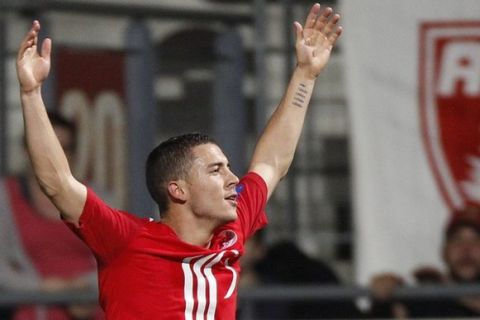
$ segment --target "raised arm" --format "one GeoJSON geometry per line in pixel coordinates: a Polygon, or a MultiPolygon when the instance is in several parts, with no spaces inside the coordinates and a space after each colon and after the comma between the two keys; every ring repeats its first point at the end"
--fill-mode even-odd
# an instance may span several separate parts
{"type": "Polygon", "coordinates": [[[36,177],[43,191],[51,200],[67,220],[73,223],[77,223],[82,211],[86,198],[86,187],[79,182],[73,177],[64,152],[57,138],[47,115],[46,109],[41,94],[41,87],[49,72],[50,68],[51,39],[46,39],[42,44],[40,54],[37,49],[38,37],[40,26],[39,21],[34,21],[30,30],[21,43],[16,62],[24,121],[27,148],[36,177]]]}
{"type": "Polygon", "coordinates": [[[321,9],[319,4],[314,4],[303,27],[298,22],[294,23],[296,31],[296,48],[297,64],[283,99],[275,110],[257,144],[252,159],[249,170],[258,173],[266,181],[268,189],[268,197],[270,197],[281,178],[285,176],[292,161],[301,132],[305,117],[316,79],[327,63],[332,49],[342,30],[337,24],[340,18],[339,14],[333,14],[332,8],[321,9]]]}

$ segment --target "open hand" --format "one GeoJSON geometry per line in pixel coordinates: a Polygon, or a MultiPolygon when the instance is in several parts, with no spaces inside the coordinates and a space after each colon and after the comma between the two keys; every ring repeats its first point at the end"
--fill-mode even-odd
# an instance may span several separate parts
{"type": "Polygon", "coordinates": [[[340,14],[333,14],[332,8],[328,7],[321,11],[320,4],[316,3],[312,7],[303,27],[296,20],[294,24],[296,31],[296,43],[297,65],[301,68],[308,72],[308,75],[313,78],[317,77],[325,66],[329,59],[331,51],[337,39],[340,35],[342,31],[342,27],[337,25],[340,19],[340,14]]]}
{"type": "Polygon", "coordinates": [[[21,44],[18,52],[16,64],[17,70],[17,74],[22,92],[30,92],[39,88],[48,75],[50,68],[51,40],[46,38],[41,47],[41,51],[40,55],[37,49],[38,38],[38,34],[40,30],[40,23],[36,20],[32,22],[32,27],[23,40],[21,44]]]}

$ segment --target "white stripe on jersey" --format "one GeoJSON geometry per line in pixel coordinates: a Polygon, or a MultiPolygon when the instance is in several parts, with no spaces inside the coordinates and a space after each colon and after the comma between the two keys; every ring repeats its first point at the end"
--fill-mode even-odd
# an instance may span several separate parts
{"type": "Polygon", "coordinates": [[[225,251],[223,251],[205,267],[205,274],[207,278],[209,285],[209,305],[207,315],[207,320],[213,320],[214,318],[216,308],[217,300],[217,291],[216,280],[211,270],[212,267],[219,262],[225,253],[225,251]]]}
{"type": "Polygon", "coordinates": [[[206,289],[205,278],[202,273],[201,269],[207,261],[208,261],[217,254],[211,254],[200,259],[194,263],[193,270],[197,278],[197,298],[198,304],[196,314],[196,320],[204,320],[204,313],[206,305],[207,300],[206,295],[206,289]]]}
{"type": "Polygon", "coordinates": [[[192,273],[190,269],[190,261],[197,257],[191,257],[189,258],[185,258],[182,263],[182,267],[184,275],[184,296],[186,305],[185,310],[185,320],[193,320],[192,313],[194,305],[193,290],[193,278],[192,273]]]}
{"type": "MultiPolygon", "coordinates": [[[[226,268],[232,272],[232,281],[229,289],[224,297],[224,299],[226,299],[230,298],[234,291],[236,285],[237,279],[237,274],[234,268],[228,265],[228,259],[226,259],[225,264],[226,268]]],[[[232,251],[237,257],[239,254],[240,253],[236,250],[232,250],[232,251]]]]}
{"type": "MultiPolygon", "coordinates": [[[[217,304],[217,284],[216,279],[211,269],[218,263],[219,263],[227,251],[231,252],[236,256],[240,255],[237,250],[228,250],[202,257],[198,256],[185,258],[182,263],[182,267],[184,278],[185,320],[205,320],[205,312],[206,304],[208,303],[207,320],[214,320],[217,304]],[[193,289],[195,281],[197,286],[196,298],[195,300],[193,289]],[[193,263],[193,269],[192,271],[191,261],[197,258],[201,258],[193,263]],[[194,318],[193,311],[197,302],[195,317],[194,318]],[[208,283],[208,302],[207,300],[207,293],[206,280],[208,283]]],[[[228,258],[226,261],[226,268],[232,272],[232,281],[229,289],[224,299],[229,298],[233,293],[236,285],[237,275],[235,269],[228,265],[228,258]]]]}

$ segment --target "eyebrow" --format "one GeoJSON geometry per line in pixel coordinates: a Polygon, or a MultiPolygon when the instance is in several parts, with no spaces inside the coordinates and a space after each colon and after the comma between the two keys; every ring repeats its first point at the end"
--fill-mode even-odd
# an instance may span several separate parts
{"type": "Polygon", "coordinates": [[[229,168],[230,168],[230,163],[226,162],[228,163],[220,162],[216,162],[211,164],[210,163],[207,167],[207,168],[211,168],[216,166],[223,167],[221,166],[225,166],[229,168]]]}

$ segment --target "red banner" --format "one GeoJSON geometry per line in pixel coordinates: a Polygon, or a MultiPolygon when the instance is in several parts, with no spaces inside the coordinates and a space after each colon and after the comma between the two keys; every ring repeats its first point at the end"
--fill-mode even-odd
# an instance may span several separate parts
{"type": "Polygon", "coordinates": [[[124,53],[104,50],[84,50],[61,48],[55,52],[55,74],[58,109],[62,114],[76,122],[77,126],[77,150],[72,167],[77,177],[87,181],[95,187],[112,195],[111,201],[114,205],[122,207],[125,205],[126,171],[126,113],[124,93],[124,53]]]}
{"type": "Polygon", "coordinates": [[[422,131],[430,162],[436,178],[446,202],[451,209],[461,209],[468,205],[480,206],[480,21],[468,22],[460,22],[422,23],[420,46],[421,52],[420,69],[420,98],[422,131]]]}

